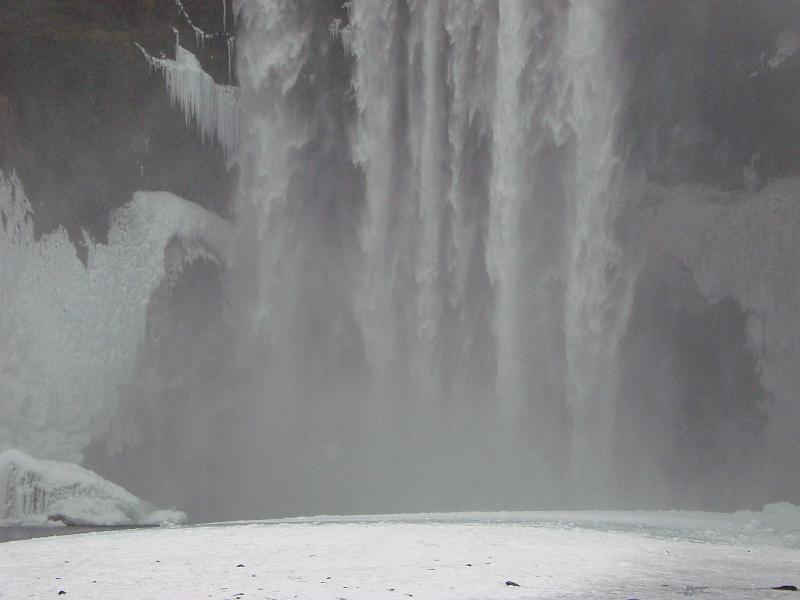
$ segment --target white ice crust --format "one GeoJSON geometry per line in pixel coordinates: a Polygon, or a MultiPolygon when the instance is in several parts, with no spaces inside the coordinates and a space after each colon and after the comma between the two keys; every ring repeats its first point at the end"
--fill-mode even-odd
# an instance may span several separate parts
{"type": "Polygon", "coordinates": [[[119,405],[120,389],[131,382],[137,353],[145,335],[147,309],[151,296],[171,270],[182,267],[164,253],[171,240],[178,240],[185,251],[186,263],[200,255],[227,264],[226,243],[228,223],[192,203],[166,192],[137,192],[130,203],[113,212],[107,246],[84,237],[88,263],[83,265],[63,228],[35,239],[32,210],[17,176],[0,174],[0,449],[21,448],[41,458],[81,463],[83,449],[93,440],[103,440],[119,447],[123,439],[109,439],[111,430],[118,431],[114,438],[124,435],[122,428],[113,427],[119,405]]]}
{"type": "Polygon", "coordinates": [[[118,526],[180,524],[185,523],[186,515],[180,511],[170,510],[148,511],[142,501],[121,487],[106,480],[91,471],[74,464],[35,459],[20,450],[11,449],[0,452],[0,525],[21,524],[62,523],[66,525],[93,526],[118,526]]]}

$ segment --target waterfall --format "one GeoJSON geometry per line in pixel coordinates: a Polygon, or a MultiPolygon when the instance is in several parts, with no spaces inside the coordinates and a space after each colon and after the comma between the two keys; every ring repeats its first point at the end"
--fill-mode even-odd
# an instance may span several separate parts
{"type": "MultiPolygon", "coordinates": [[[[184,39],[172,58],[150,54],[159,37],[145,36],[134,80],[152,71],[164,85],[162,102],[142,104],[143,130],[129,141],[135,165],[165,162],[143,176],[98,150],[116,134],[129,134],[125,119],[110,119],[96,145],[85,146],[86,166],[69,173],[49,161],[73,150],[58,118],[33,131],[48,78],[0,98],[0,121],[16,128],[0,180],[0,448],[16,446],[44,459],[75,460],[162,504],[178,503],[200,520],[305,514],[515,508],[735,508],[797,497],[798,402],[800,190],[791,102],[799,68],[800,33],[787,28],[793,7],[742,3],[730,9],[707,3],[682,11],[667,3],[573,0],[232,0],[213,5],[214,31],[199,29],[181,0],[174,0],[173,31],[184,39]],[[187,157],[184,133],[167,130],[167,98],[200,140],[221,150],[187,157]],[[131,199],[111,196],[137,182],[182,192],[134,192],[131,199]],[[223,167],[231,174],[211,190],[201,172],[223,167]],[[39,143],[52,133],[55,153],[39,143]]],[[[108,110],[131,110],[127,101],[108,110]]]]}
{"type": "Polygon", "coordinates": [[[578,479],[596,470],[598,485],[611,467],[594,459],[610,455],[617,347],[628,309],[629,279],[614,229],[622,203],[622,165],[616,135],[624,82],[612,29],[613,2],[352,1],[337,16],[304,1],[244,1],[238,8],[242,123],[240,213],[240,367],[251,370],[274,438],[287,423],[314,423],[319,454],[360,482],[359,465],[411,474],[422,489],[472,459],[459,477],[476,479],[465,490],[491,482],[510,486],[513,494],[548,502],[565,490],[563,471],[577,465],[578,479]],[[326,422],[341,410],[351,418],[344,430],[326,422]],[[392,468],[390,457],[412,463],[392,468]],[[346,446],[362,457],[348,459],[346,446]]]}
{"type": "Polygon", "coordinates": [[[567,231],[569,237],[565,326],[566,334],[567,394],[574,421],[573,453],[577,475],[596,489],[613,470],[614,410],[618,392],[619,352],[632,302],[634,265],[625,255],[614,231],[632,186],[625,178],[624,165],[619,154],[618,134],[622,101],[626,87],[621,66],[619,35],[609,25],[614,22],[614,5],[607,1],[575,3],[569,15],[566,62],[572,89],[570,122],[576,139],[574,171],[569,186],[571,213],[567,231]]]}

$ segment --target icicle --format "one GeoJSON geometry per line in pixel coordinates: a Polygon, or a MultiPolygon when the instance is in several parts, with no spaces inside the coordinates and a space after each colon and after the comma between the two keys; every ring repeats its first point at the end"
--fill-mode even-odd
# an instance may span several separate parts
{"type": "Polygon", "coordinates": [[[227,156],[231,155],[238,142],[239,126],[238,88],[232,86],[216,84],[211,76],[203,71],[195,55],[178,45],[175,60],[152,57],[139,44],[135,44],[147,59],[149,66],[163,73],[172,104],[181,106],[187,126],[194,121],[203,140],[215,140],[219,142],[227,156]]]}
{"type": "Polygon", "coordinates": [[[334,18],[331,22],[329,26],[329,30],[331,41],[333,42],[337,41],[339,37],[339,33],[341,29],[342,19],[334,18]]]}
{"type": "Polygon", "coordinates": [[[181,1],[182,0],[174,0],[175,4],[178,9],[179,13],[194,32],[195,36],[196,46],[199,48],[204,48],[205,40],[213,37],[213,34],[206,33],[204,30],[196,26],[181,1]]]}
{"type": "Polygon", "coordinates": [[[232,60],[234,49],[235,41],[235,37],[231,36],[231,37],[227,38],[228,66],[228,81],[232,83],[232,60]]]}
{"type": "Polygon", "coordinates": [[[329,32],[331,37],[331,41],[340,41],[344,51],[345,57],[348,58],[355,55],[354,48],[354,31],[352,25],[349,24],[342,27],[342,19],[337,19],[332,20],[329,26],[329,32]]]}
{"type": "Polygon", "coordinates": [[[349,25],[341,29],[340,33],[341,41],[344,51],[346,59],[355,55],[354,48],[354,31],[352,26],[349,25]]]}

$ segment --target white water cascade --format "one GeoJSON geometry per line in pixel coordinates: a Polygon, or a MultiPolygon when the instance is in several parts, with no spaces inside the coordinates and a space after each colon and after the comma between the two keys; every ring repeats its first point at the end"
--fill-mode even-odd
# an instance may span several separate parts
{"type": "MultiPolygon", "coordinates": [[[[0,449],[18,448],[40,459],[75,462],[161,505],[179,505],[196,521],[297,515],[554,508],[737,508],[800,498],[795,466],[798,451],[800,335],[800,176],[793,99],[800,69],[791,3],[689,4],[579,0],[238,0],[193,15],[176,0],[173,24],[192,50],[177,45],[174,59],[152,55],[158,36],[145,36],[133,77],[164,79],[152,117],[120,164],[149,155],[164,165],[134,180],[181,192],[128,190],[124,199],[74,190],[103,190],[128,169],[40,175],[50,153],[31,163],[23,147],[0,172],[0,449]],[[184,134],[171,136],[165,96],[209,148],[192,157],[184,134]],[[231,174],[210,188],[208,176],[225,164],[231,174]]],[[[97,144],[53,142],[92,159],[106,142],[97,144]]],[[[8,122],[33,123],[20,108],[8,122]]],[[[109,136],[130,133],[109,122],[109,136]]]]}
{"type": "Polygon", "coordinates": [[[624,83],[613,29],[615,5],[611,2],[353,1],[338,15],[295,0],[249,0],[238,4],[242,125],[240,202],[240,367],[255,374],[251,392],[269,407],[263,424],[272,451],[291,448],[288,429],[307,426],[313,440],[300,454],[280,452],[280,466],[267,464],[267,477],[325,478],[325,470],[400,506],[405,498],[421,507],[492,504],[499,497],[510,503],[553,502],[592,473],[594,485],[609,475],[618,343],[626,322],[633,266],[625,262],[614,230],[624,202],[624,169],[616,134],[624,83]]]}

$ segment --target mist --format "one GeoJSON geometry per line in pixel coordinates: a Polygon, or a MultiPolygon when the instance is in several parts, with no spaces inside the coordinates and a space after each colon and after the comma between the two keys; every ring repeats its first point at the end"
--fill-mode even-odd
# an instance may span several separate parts
{"type": "MultiPolygon", "coordinates": [[[[184,510],[194,522],[319,514],[360,514],[479,510],[599,509],[740,509],[778,501],[800,502],[800,482],[794,475],[800,450],[800,144],[800,6],[794,1],[389,1],[237,0],[212,6],[159,0],[105,27],[125,41],[111,65],[96,64],[97,41],[68,37],[90,57],[57,66],[39,34],[15,30],[0,80],[0,131],[4,138],[0,195],[0,448],[17,447],[43,458],[79,462],[145,499],[184,510]],[[94,72],[92,92],[71,83],[46,83],[52,71],[68,80],[94,72]],[[66,115],[47,120],[46,98],[64,98],[66,115]],[[140,82],[135,96],[118,93],[128,76],[140,82]],[[28,37],[39,55],[18,50],[28,37]],[[76,134],[56,125],[72,119],[76,134]]],[[[22,9],[8,6],[0,14],[11,29],[22,9]]]]}

